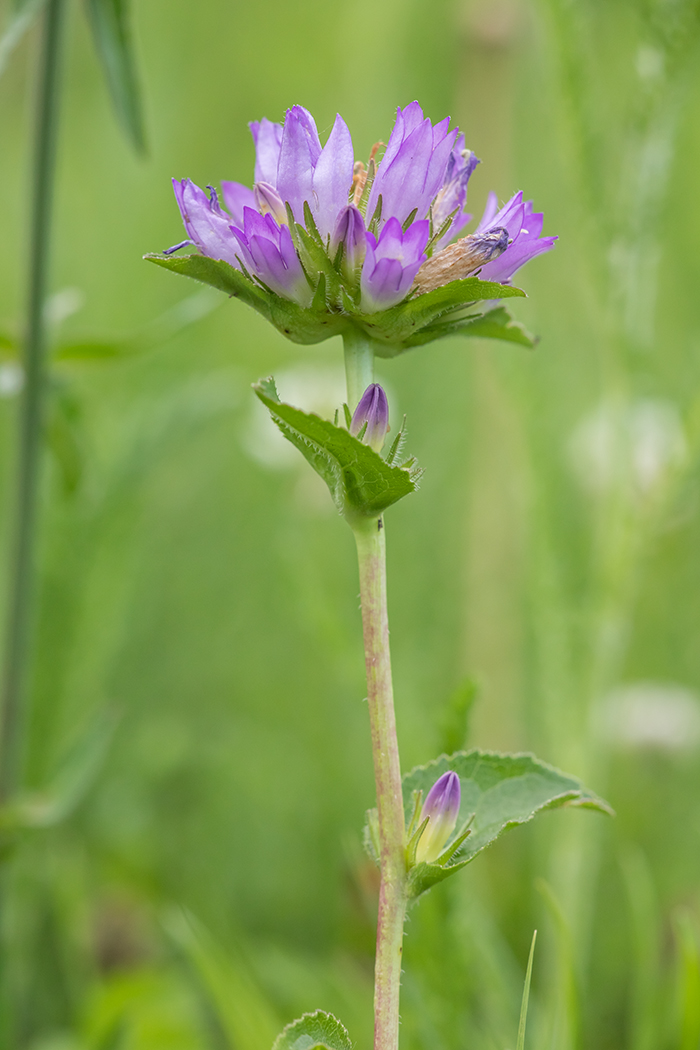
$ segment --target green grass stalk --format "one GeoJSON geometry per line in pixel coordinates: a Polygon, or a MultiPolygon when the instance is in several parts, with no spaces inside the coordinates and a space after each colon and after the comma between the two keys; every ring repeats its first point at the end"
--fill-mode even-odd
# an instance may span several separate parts
{"type": "Polygon", "coordinates": [[[12,543],[3,673],[0,685],[0,800],[5,800],[15,792],[20,777],[23,698],[26,690],[31,624],[31,606],[34,587],[37,498],[42,446],[42,405],[45,383],[45,360],[47,337],[45,310],[48,274],[59,99],[60,50],[65,0],[49,0],[46,11],[40,60],[36,119],[28,267],[28,290],[24,363],[25,381],[19,416],[14,532],[12,543]]]}
{"type": "Polygon", "coordinates": [[[525,1050],[525,1040],[531,981],[537,933],[536,929],[533,934],[527,967],[522,999],[517,1039],[516,1050],[525,1050]]]}

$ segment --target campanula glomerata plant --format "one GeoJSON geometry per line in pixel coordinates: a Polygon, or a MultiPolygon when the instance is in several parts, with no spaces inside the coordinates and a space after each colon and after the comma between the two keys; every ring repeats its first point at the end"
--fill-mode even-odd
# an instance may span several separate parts
{"type": "MultiPolygon", "coordinates": [[[[473,232],[466,232],[472,219],[466,209],[469,178],[479,162],[447,117],[434,126],[415,101],[398,113],[386,145],[376,143],[366,163],[355,158],[350,132],[340,115],[322,146],[313,117],[301,105],[289,108],[281,125],[265,119],[250,125],[257,153],[252,187],[225,181],[204,191],[186,178],[173,183],[187,238],[164,252],[146,257],[156,264],[211,285],[252,306],[293,342],[313,344],[337,335],[343,338],[348,397],[330,421],[280,401],[273,379],[257,382],[254,390],[281,431],[325,481],[338,510],[352,528],[358,552],[363,631],[377,804],[367,815],[365,845],[381,872],[375,971],[375,1050],[397,1050],[402,941],[407,908],[423,893],[461,869],[506,829],[529,820],[542,809],[569,804],[607,811],[607,806],[575,779],[528,755],[507,755],[475,750],[447,754],[402,776],[397,741],[387,617],[384,514],[393,503],[415,491],[421,473],[414,459],[403,457],[404,427],[388,442],[390,415],[386,393],[374,379],[374,357],[388,358],[445,336],[495,338],[531,346],[534,340],[509,314],[500,301],[525,295],[511,281],[523,265],[554,246],[556,237],[542,236],[543,218],[519,192],[500,208],[494,193],[473,232]]],[[[275,1050],[290,1050],[299,1045],[350,1050],[349,1035],[336,1019],[320,1010],[291,1023],[278,1038],[275,1050]]]]}

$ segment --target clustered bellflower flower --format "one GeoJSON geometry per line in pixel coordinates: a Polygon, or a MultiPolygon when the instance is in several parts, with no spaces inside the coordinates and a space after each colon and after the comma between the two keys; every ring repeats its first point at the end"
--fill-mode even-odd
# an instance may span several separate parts
{"type": "MultiPolygon", "coordinates": [[[[447,118],[434,126],[415,102],[399,110],[388,142],[372,148],[367,165],[356,160],[349,130],[339,115],[323,145],[310,112],[298,105],[288,110],[283,125],[265,119],[250,125],[257,152],[253,187],[227,181],[204,191],[189,180],[173,182],[188,240],[148,259],[162,267],[209,284],[249,304],[294,342],[314,343],[339,334],[344,342],[347,400],[331,421],[281,401],[273,377],[261,378],[252,388],[285,438],[296,447],[328,487],[333,502],[353,532],[356,542],[377,807],[368,813],[365,844],[380,868],[374,1005],[375,1050],[396,1050],[399,1044],[401,958],[404,923],[409,903],[461,869],[502,831],[533,816],[539,809],[568,802],[605,809],[578,781],[529,757],[457,752],[401,776],[393,695],[387,607],[385,511],[416,490],[421,471],[414,458],[403,459],[403,424],[385,452],[390,413],[386,393],[374,379],[375,356],[391,357],[405,350],[453,334],[503,339],[531,346],[534,340],[512,319],[499,301],[525,294],[509,283],[522,265],[553,246],[555,238],[542,236],[542,217],[518,192],[502,208],[492,193],[475,232],[466,234],[468,185],[478,161],[447,118]],[[461,805],[460,775],[452,768],[432,781],[444,766],[462,770],[467,781],[478,767],[482,792],[508,784],[508,796],[497,795],[505,818],[495,822],[465,803],[469,818],[457,829],[461,805]],[[475,821],[478,841],[461,850],[475,821]],[[187,243],[198,249],[184,257],[176,252],[187,243]]],[[[319,1011],[289,1024],[280,1038],[283,1043],[338,1044],[339,1022],[319,1011]]]]}
{"type": "MultiPolygon", "coordinates": [[[[450,300],[430,312],[428,296],[446,285],[473,276],[507,286],[520,266],[553,246],[555,237],[542,237],[542,218],[519,192],[500,209],[494,193],[490,195],[484,214],[474,233],[462,235],[472,216],[466,211],[468,181],[478,163],[458,129],[449,129],[449,117],[434,126],[416,101],[399,110],[383,154],[381,142],[373,148],[367,165],[355,158],[350,132],[339,114],[323,146],[312,115],[299,104],[287,110],[283,125],[263,119],[250,125],[256,151],[253,187],[223,180],[220,193],[208,186],[207,193],[188,179],[172,181],[188,239],[152,259],[166,265],[166,257],[189,243],[203,256],[226,263],[241,276],[227,278],[232,287],[297,342],[314,342],[344,330],[342,325],[357,325],[374,338],[409,346],[422,324],[421,343],[440,336],[448,313],[474,303],[473,286],[456,289],[450,300]],[[401,304],[425,299],[426,310],[409,327],[397,325],[397,315],[386,313],[401,304]]],[[[215,284],[212,277],[190,274],[215,284]]]]}

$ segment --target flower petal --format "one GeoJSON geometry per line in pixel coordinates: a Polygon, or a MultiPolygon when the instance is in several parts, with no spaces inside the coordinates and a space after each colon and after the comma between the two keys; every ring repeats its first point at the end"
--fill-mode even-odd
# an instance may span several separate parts
{"type": "Polygon", "coordinates": [[[256,148],[256,160],[254,178],[254,182],[267,182],[276,187],[277,181],[278,165],[283,132],[282,124],[270,122],[266,117],[258,122],[251,122],[249,126],[256,148]]]}
{"type": "Polygon", "coordinates": [[[242,184],[230,181],[221,181],[221,188],[225,206],[233,219],[236,226],[242,226],[243,222],[243,211],[244,207],[255,208],[255,202],[253,190],[242,184]]]}
{"type": "Polygon", "coordinates": [[[398,220],[393,216],[385,223],[378,241],[369,232],[366,237],[367,251],[361,277],[362,309],[369,313],[395,305],[407,294],[419,269],[426,259],[424,250],[429,236],[429,223],[426,219],[413,224],[405,235],[398,220]]]}
{"type": "Polygon", "coordinates": [[[543,238],[520,238],[513,244],[498,258],[484,265],[479,274],[480,279],[503,283],[510,281],[518,269],[538,255],[550,250],[558,238],[554,236],[543,238]]]}
{"type": "Polygon", "coordinates": [[[276,183],[276,188],[283,202],[290,204],[296,221],[303,222],[303,204],[306,200],[311,207],[313,203],[313,171],[321,153],[321,147],[315,123],[310,113],[301,106],[296,106],[287,111],[282,137],[276,183]]]}
{"type": "Polygon", "coordinates": [[[429,206],[441,186],[457,131],[447,132],[444,120],[435,130],[428,119],[417,122],[421,108],[412,103],[402,114],[400,110],[385,154],[380,164],[369,196],[366,215],[370,218],[374,215],[380,194],[382,198],[382,221],[393,216],[403,223],[415,209],[420,220],[426,217],[429,206]]]}
{"type": "Polygon", "coordinates": [[[324,239],[334,231],[340,213],[347,206],[349,193],[352,184],[354,159],[353,148],[350,133],[343,119],[337,114],[332,131],[317,161],[312,178],[313,200],[310,204],[320,233],[324,239]]]}
{"type": "Polygon", "coordinates": [[[230,234],[230,217],[213,204],[204,192],[189,179],[180,181],[173,179],[173,185],[176,198],[189,238],[204,255],[229,262],[233,267],[239,265],[235,257],[236,245],[230,234]]]}

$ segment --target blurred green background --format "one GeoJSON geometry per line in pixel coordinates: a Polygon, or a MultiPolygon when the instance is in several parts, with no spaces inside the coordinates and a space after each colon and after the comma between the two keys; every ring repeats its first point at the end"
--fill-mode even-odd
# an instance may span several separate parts
{"type": "MultiPolygon", "coordinates": [[[[433,121],[450,114],[482,161],[470,184],[470,208],[478,215],[490,188],[503,200],[520,188],[545,211],[545,232],[561,236],[556,249],[524,270],[515,315],[542,338],[534,353],[505,344],[449,339],[380,365],[396,421],[407,412],[411,449],[426,470],[421,491],[389,513],[390,614],[402,761],[407,769],[449,747],[526,749],[582,778],[618,810],[614,822],[587,812],[555,812],[512,834],[413,910],[407,930],[401,1033],[404,1050],[504,1050],[513,1044],[532,928],[539,928],[528,1045],[539,1050],[696,1050],[700,1044],[700,513],[698,498],[700,407],[699,8],[689,0],[359,0],[354,3],[139,0],[133,12],[149,146],[146,159],[135,158],[114,121],[81,6],[72,3],[67,26],[50,311],[55,344],[41,503],[40,561],[25,780],[37,792],[83,768],[85,791],[64,821],[14,838],[6,855],[4,981],[18,1047],[41,1050],[267,1050],[280,1027],[305,1009],[336,1011],[360,1048],[370,1046],[375,873],[359,844],[365,809],[374,802],[353,538],[300,456],[284,446],[253,402],[250,382],[274,372],[283,398],[327,412],[342,396],[342,346],[294,347],[241,305],[140,261],[183,236],[169,178],[252,181],[253,149],[246,123],[299,102],[312,109],[323,138],[339,110],[351,128],[358,158],[388,135],[396,106],[417,98],[433,121]],[[466,678],[478,685],[468,719],[459,699],[466,678]]],[[[38,40],[33,29],[0,80],[4,249],[0,259],[0,473],[3,550],[11,506],[19,371],[11,346],[22,322],[31,118],[38,40]]]]}

